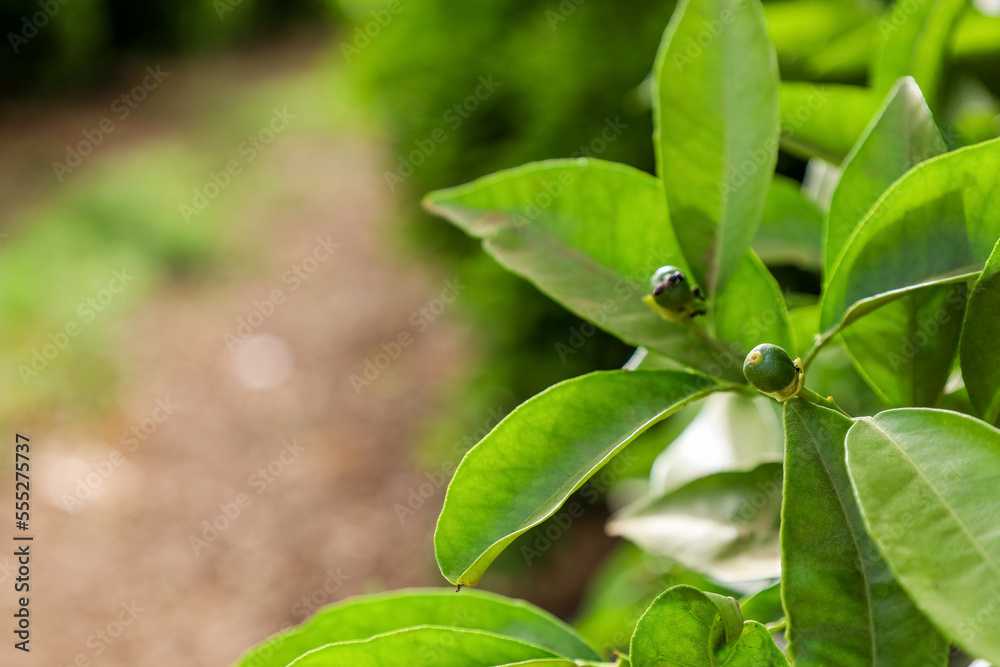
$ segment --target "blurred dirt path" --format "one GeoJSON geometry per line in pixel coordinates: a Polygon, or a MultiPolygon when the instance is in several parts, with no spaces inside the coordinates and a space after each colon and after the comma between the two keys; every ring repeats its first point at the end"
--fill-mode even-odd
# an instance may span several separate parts
{"type": "MultiPolygon", "coordinates": [[[[323,603],[371,590],[442,583],[434,566],[430,538],[443,492],[401,522],[393,508],[424,481],[408,456],[422,418],[442,408],[444,390],[460,377],[470,344],[468,332],[439,297],[455,283],[391,252],[391,200],[382,180],[380,146],[353,136],[292,130],[277,138],[248,179],[250,192],[225,232],[260,252],[260,261],[240,264],[208,282],[181,283],[163,290],[119,331],[117,355],[124,377],[119,410],[99,425],[64,426],[54,431],[39,423],[32,434],[36,457],[33,629],[31,660],[14,664],[120,667],[217,666],[230,664],[245,648],[285,625],[300,621],[323,603]],[[371,360],[370,385],[351,383],[371,360]],[[435,316],[420,330],[421,308],[435,316]]],[[[67,143],[80,128],[71,121],[50,140],[54,147],[67,143]]],[[[4,592],[2,632],[9,638],[11,595],[4,592]]],[[[11,587],[10,560],[0,558],[0,587],[11,587]]],[[[134,141],[142,141],[142,119],[128,123],[134,141]]],[[[194,74],[175,67],[175,90],[194,74]]],[[[237,80],[249,85],[256,73],[244,67],[237,80]]],[[[1,497],[12,492],[5,480],[1,497]]]]}

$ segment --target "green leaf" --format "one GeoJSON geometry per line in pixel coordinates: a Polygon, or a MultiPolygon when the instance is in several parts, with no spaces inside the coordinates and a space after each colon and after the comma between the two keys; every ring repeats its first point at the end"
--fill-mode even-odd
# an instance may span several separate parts
{"type": "Polygon", "coordinates": [[[539,660],[532,660],[514,663],[502,667],[601,667],[627,667],[628,662],[623,662],[624,658],[614,663],[561,659],[541,659],[539,660]]]}
{"type": "Polygon", "coordinates": [[[653,602],[638,623],[631,642],[630,659],[634,667],[716,666],[747,667],[788,666],[787,659],[777,647],[767,629],[756,621],[746,621],[736,627],[735,622],[742,620],[735,599],[704,593],[688,586],[677,586],[666,591],[653,602]]]}
{"type": "Polygon", "coordinates": [[[764,8],[770,37],[775,45],[783,75],[787,78],[799,79],[801,77],[788,77],[786,70],[800,71],[803,63],[860,27],[871,24],[873,16],[870,6],[865,2],[854,0],[790,0],[782,2],[764,2],[764,8]]]}
{"type": "Polygon", "coordinates": [[[966,387],[973,405],[981,418],[992,424],[1000,423],[1000,346],[998,336],[1000,329],[1000,243],[997,243],[969,298],[960,345],[961,368],[966,387]]]}
{"type": "MultiPolygon", "coordinates": [[[[950,374],[951,362],[957,350],[964,298],[963,288],[951,286],[916,290],[883,306],[856,325],[847,328],[843,333],[843,343],[859,372],[879,396],[889,405],[935,405],[950,374]]],[[[890,93],[885,104],[847,160],[838,186],[831,201],[826,230],[824,265],[828,276],[848,240],[867,212],[891,184],[921,161],[944,153],[946,148],[920,91],[913,79],[907,77],[899,81],[890,93]]]]}
{"type": "Polygon", "coordinates": [[[360,640],[417,625],[447,626],[488,631],[542,646],[555,654],[571,658],[600,659],[600,654],[567,625],[549,614],[525,602],[471,590],[456,593],[454,589],[411,589],[387,594],[353,598],[324,608],[306,622],[288,631],[277,634],[245,654],[238,664],[239,667],[283,667],[306,652],[331,643],[360,640]]]}
{"type": "Polygon", "coordinates": [[[546,649],[511,638],[477,630],[428,626],[407,629],[376,636],[366,640],[330,644],[307,653],[291,663],[295,667],[324,667],[337,666],[364,667],[411,667],[415,664],[432,665],[436,667],[491,667],[530,660],[559,657],[546,649]]]}
{"type": "Polygon", "coordinates": [[[440,570],[452,584],[475,585],[494,558],[517,537],[554,514],[568,497],[635,437],[682,406],[724,387],[704,376],[679,371],[618,371],[593,373],[557,384],[519,406],[465,456],[451,481],[435,534],[435,549],[440,570]]]}
{"type": "Polygon", "coordinates": [[[708,475],[660,495],[638,501],[613,516],[606,528],[609,534],[627,538],[648,552],[675,560],[688,568],[703,573],[720,582],[743,582],[780,576],[779,526],[780,522],[782,463],[769,461],[749,471],[723,472],[708,475]]]}
{"type": "Polygon", "coordinates": [[[573,622],[574,627],[605,653],[628,650],[629,642],[639,618],[657,596],[669,587],[680,584],[691,585],[701,590],[728,594],[732,592],[717,585],[676,563],[644,552],[630,542],[621,542],[600,567],[587,586],[580,614],[573,622]]]}
{"type": "Polygon", "coordinates": [[[844,455],[844,440],[853,421],[836,412],[796,397],[785,404],[786,445],[784,503],[782,514],[782,592],[788,623],[789,650],[796,666],[857,665],[892,665],[921,667],[946,664],[948,645],[911,603],[868,536],[852,492],[844,455]],[[942,656],[935,662],[930,656],[942,656]]]}
{"type": "Polygon", "coordinates": [[[1000,662],[1000,633],[996,632],[1000,609],[1000,531],[996,530],[1000,506],[997,491],[1000,481],[1000,431],[981,421],[959,413],[929,409],[896,409],[856,421],[846,439],[848,468],[868,531],[898,579],[921,610],[941,629],[971,654],[996,663],[1000,662]]]}
{"type": "Polygon", "coordinates": [[[882,94],[888,91],[899,77],[912,74],[933,107],[937,99],[939,84],[951,37],[960,16],[969,5],[968,0],[924,0],[920,2],[910,2],[898,0],[878,23],[881,39],[878,51],[874,59],[870,79],[875,90],[882,94]]]}
{"type": "Polygon", "coordinates": [[[907,77],[898,82],[875,117],[845,161],[839,183],[831,199],[824,237],[824,270],[828,277],[838,257],[857,226],[882,194],[899,178],[918,163],[944,153],[946,148],[920,90],[912,78],[907,77]]]}
{"type": "Polygon", "coordinates": [[[785,82],[780,85],[781,133],[781,146],[790,152],[804,158],[819,157],[838,165],[850,152],[881,103],[881,97],[867,88],[846,85],[785,82]]]}
{"type": "Polygon", "coordinates": [[[793,265],[808,271],[818,271],[822,265],[823,215],[816,203],[804,194],[798,182],[780,175],[775,175],[768,193],[761,223],[753,247],[763,262],[768,265],[793,265]]]}
{"type": "Polygon", "coordinates": [[[869,67],[871,45],[877,34],[877,27],[874,21],[869,21],[844,34],[826,48],[810,57],[800,64],[804,75],[801,79],[806,80],[848,81],[862,78],[869,67]]]}
{"type": "Polygon", "coordinates": [[[746,354],[761,342],[769,342],[791,350],[793,342],[786,303],[777,281],[756,254],[750,251],[744,257],[734,275],[734,288],[717,295],[712,305],[712,318],[717,339],[728,344],[730,354],[717,355],[717,364],[704,368],[710,374],[725,377],[725,373],[733,365],[741,368],[746,354]]]}
{"type": "Polygon", "coordinates": [[[674,231],[696,279],[711,295],[722,292],[754,239],[777,157],[779,125],[778,76],[777,62],[758,0],[681,0],[665,32],[654,70],[654,140],[658,166],[674,221],[674,231]]]}
{"type": "MultiPolygon", "coordinates": [[[[500,172],[459,187],[433,192],[424,199],[426,209],[447,218],[469,234],[483,239],[483,248],[508,269],[534,283],[538,288],[573,312],[632,345],[642,345],[691,367],[702,368],[714,363],[720,350],[683,323],[667,323],[640,300],[650,291],[649,279],[660,265],[673,265],[688,270],[670,226],[662,186],[658,179],[630,167],[591,159],[543,161],[500,172]]],[[[726,379],[743,381],[739,367],[724,369],[726,379]]]]}
{"type": "Polygon", "coordinates": [[[821,323],[825,330],[834,326],[852,304],[867,297],[934,280],[980,270],[1000,237],[1000,209],[998,205],[995,184],[1000,178],[1000,139],[947,153],[919,164],[901,178],[882,196],[857,227],[832,269],[823,295],[821,323]]]}
{"type": "Polygon", "coordinates": [[[861,299],[851,305],[836,324],[828,329],[822,334],[821,339],[824,343],[839,334],[846,328],[890,303],[920,291],[937,287],[962,283],[966,283],[977,278],[981,272],[976,270],[927,281],[892,290],[861,299]]]}
{"type": "Polygon", "coordinates": [[[966,287],[964,283],[938,285],[910,291],[905,297],[892,301],[842,332],[844,346],[862,377],[888,406],[937,406],[951,372],[958,349],[966,300],[966,287]]]}

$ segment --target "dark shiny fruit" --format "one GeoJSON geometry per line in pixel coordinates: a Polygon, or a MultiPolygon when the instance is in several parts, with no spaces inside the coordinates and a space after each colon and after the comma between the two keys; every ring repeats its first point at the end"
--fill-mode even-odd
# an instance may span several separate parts
{"type": "Polygon", "coordinates": [[[679,313],[689,310],[694,300],[694,293],[689,282],[683,272],[675,267],[667,266],[659,268],[653,277],[653,298],[656,304],[670,312],[679,313]]]}

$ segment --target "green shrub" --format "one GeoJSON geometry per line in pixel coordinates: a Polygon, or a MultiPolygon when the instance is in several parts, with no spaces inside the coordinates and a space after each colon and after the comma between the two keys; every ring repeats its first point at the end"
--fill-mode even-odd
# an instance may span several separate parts
{"type": "MultiPolygon", "coordinates": [[[[639,350],[627,369],[591,373],[558,383],[521,405],[467,453],[451,481],[435,534],[436,559],[445,578],[458,587],[478,585],[492,562],[519,537],[558,513],[574,492],[599,474],[651,426],[700,401],[705,406],[653,465],[649,488],[613,516],[607,528],[653,556],[682,566],[676,576],[624,553],[601,575],[582,627],[596,634],[586,638],[528,605],[473,592],[415,591],[342,602],[248,653],[240,665],[333,665],[594,665],[838,665],[947,665],[956,645],[973,657],[1000,663],[997,484],[1000,479],[1000,280],[1000,213],[993,196],[1000,169],[1000,138],[951,151],[921,90],[938,88],[946,36],[937,33],[947,1],[910,13],[882,47],[914,60],[877,60],[875,82],[897,73],[860,137],[841,162],[830,200],[815,201],[774,174],[780,144],[829,155],[843,137],[843,128],[814,121],[807,136],[786,121],[797,113],[778,74],[778,59],[757,0],[688,0],[663,35],[653,90],[657,175],[596,158],[534,162],[428,195],[424,205],[481,241],[486,252],[560,304],[639,350]],[[818,299],[786,295],[752,247],[760,227],[791,225],[811,205],[820,208],[821,228],[805,251],[819,262],[823,278],[818,299]],[[676,272],[702,292],[703,308],[655,298],[654,290],[676,272]],[[618,633],[607,634],[603,612],[623,619],[618,633]],[[701,37],[715,19],[725,27],[701,37]]],[[[876,89],[821,91],[816,117],[860,113],[857,95],[881,95],[876,89]]]]}

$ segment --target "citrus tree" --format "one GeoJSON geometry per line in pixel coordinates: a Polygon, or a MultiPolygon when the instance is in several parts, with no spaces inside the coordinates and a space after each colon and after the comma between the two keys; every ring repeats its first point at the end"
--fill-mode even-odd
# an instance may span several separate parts
{"type": "Polygon", "coordinates": [[[956,148],[935,123],[934,107],[950,28],[966,3],[940,0],[894,11],[864,94],[882,100],[859,138],[844,156],[830,155],[843,129],[834,121],[858,113],[858,91],[783,82],[758,0],[689,0],[680,4],[664,34],[652,85],[656,175],[591,157],[533,163],[426,196],[425,206],[479,239],[493,258],[580,317],[638,349],[623,370],[592,373],[556,384],[515,409],[464,457],[449,487],[433,541],[442,575],[457,588],[475,586],[501,551],[560,511],[570,497],[648,429],[697,401],[706,406],[653,467],[648,491],[613,515],[608,531],[702,575],[703,586],[675,585],[646,599],[624,645],[615,654],[527,603],[469,590],[417,590],[354,599],[325,609],[299,627],[270,639],[244,656],[240,665],[598,665],[902,665],[943,667],[961,652],[1000,664],[1000,341],[1000,198],[1000,140],[956,148]],[[822,290],[814,297],[784,293],[764,260],[778,255],[820,268],[822,290]],[[824,159],[810,192],[774,171],[781,146],[824,159]],[[698,470],[685,469],[677,448],[711,448],[721,426],[728,430],[731,449],[698,470]]]}

